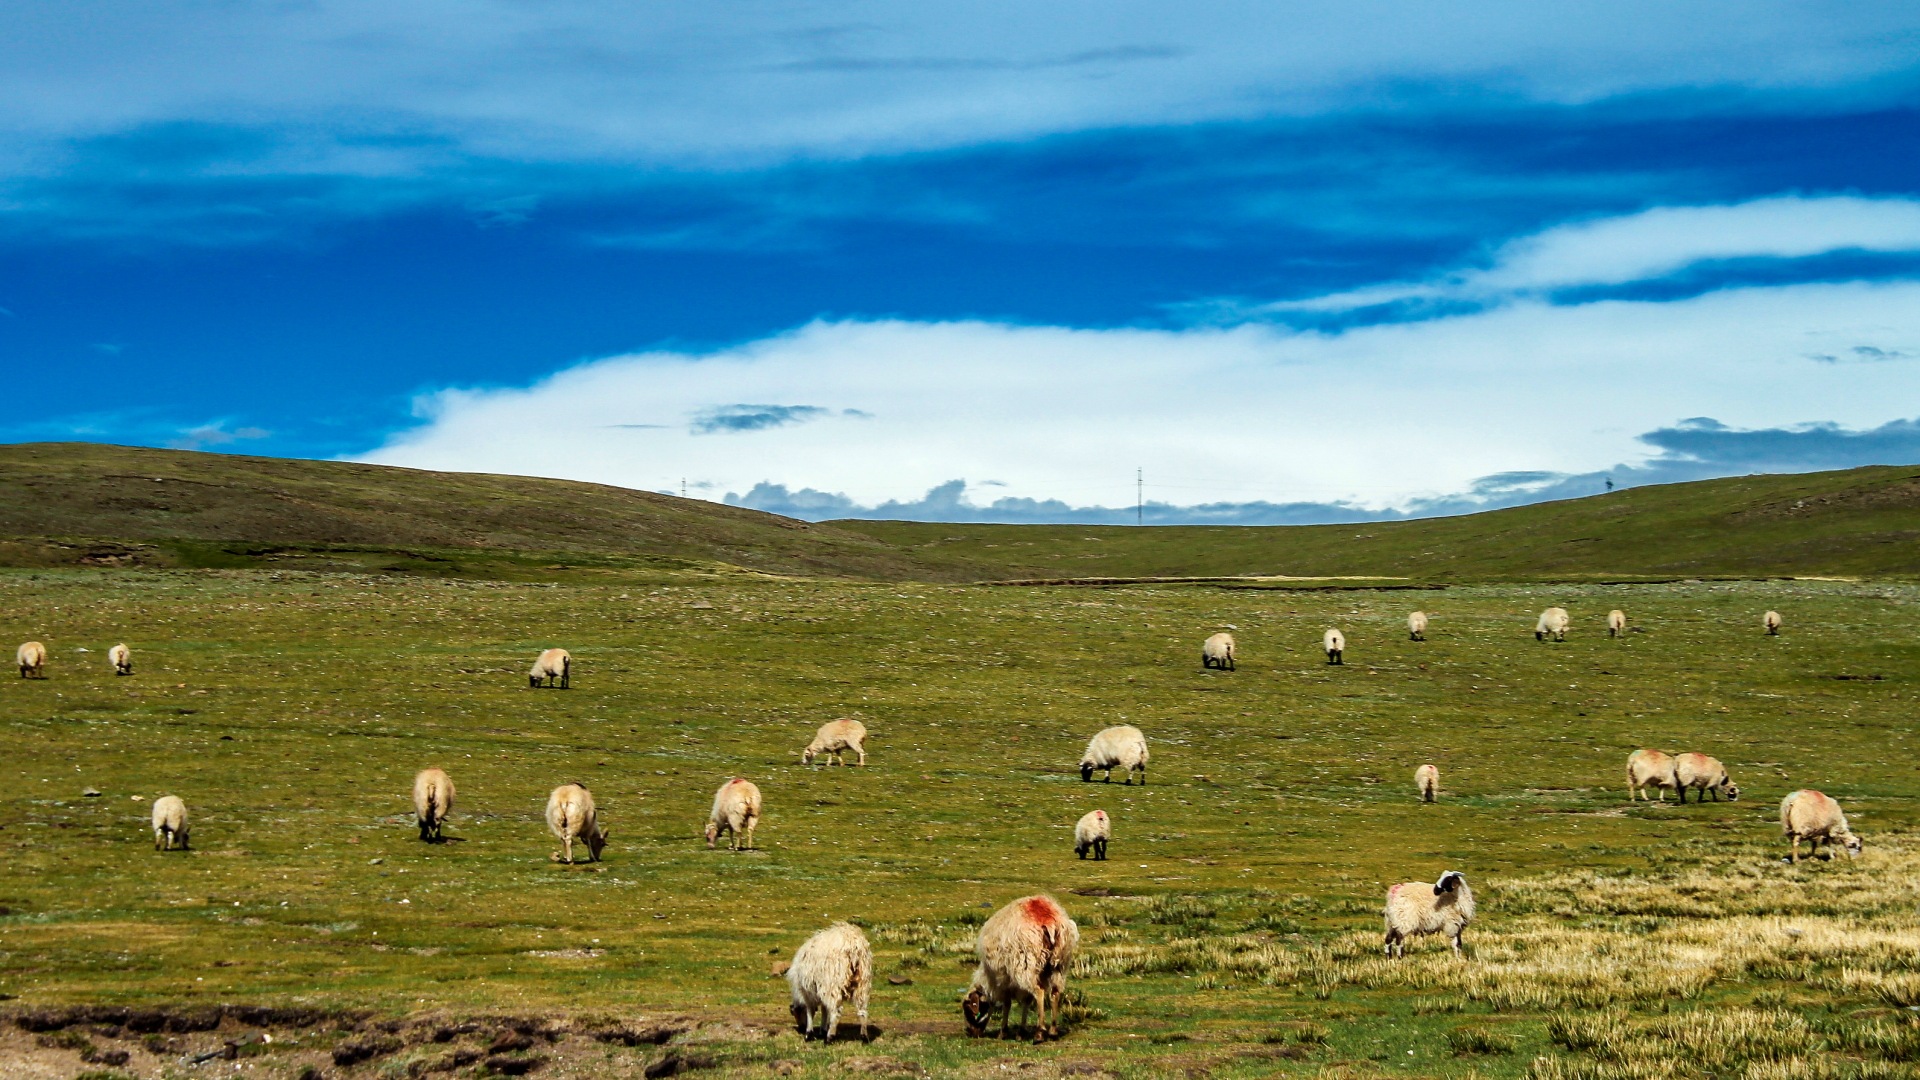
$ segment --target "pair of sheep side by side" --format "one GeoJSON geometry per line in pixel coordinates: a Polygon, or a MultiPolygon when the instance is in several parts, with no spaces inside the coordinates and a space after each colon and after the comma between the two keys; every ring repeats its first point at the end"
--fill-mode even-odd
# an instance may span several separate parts
{"type": "Polygon", "coordinates": [[[1235,670],[1236,641],[1231,633],[1219,632],[1208,637],[1203,643],[1202,653],[1203,669],[1235,670]]]}
{"type": "Polygon", "coordinates": [[[708,848],[714,848],[722,830],[729,834],[730,850],[753,849],[753,832],[761,815],[762,797],[759,788],[748,780],[736,777],[724,782],[716,792],[705,831],[708,848]]]}
{"type": "Polygon", "coordinates": [[[1410,640],[1417,642],[1425,641],[1425,634],[1428,624],[1428,615],[1422,611],[1413,611],[1408,618],[1408,625],[1410,640]]]}
{"type": "Polygon", "coordinates": [[[1813,857],[1823,843],[1827,845],[1827,859],[1832,860],[1832,844],[1838,840],[1850,860],[1862,852],[1863,841],[1851,831],[1846,818],[1837,802],[1823,793],[1812,789],[1801,789],[1788,794],[1781,803],[1779,813],[1783,834],[1791,843],[1790,863],[1800,862],[1799,847],[1801,840],[1809,841],[1809,858],[1813,857]]]}
{"type": "Polygon", "coordinates": [[[1782,617],[1777,611],[1769,610],[1763,614],[1762,623],[1767,636],[1777,636],[1782,626],[1782,617]]]}
{"type": "Polygon", "coordinates": [[[1339,629],[1329,628],[1323,635],[1323,648],[1328,658],[1327,662],[1332,665],[1343,665],[1343,655],[1346,643],[1343,633],[1339,629]]]}
{"type": "Polygon", "coordinates": [[[790,1009],[802,1038],[815,1038],[814,1014],[820,1014],[819,1038],[830,1043],[836,1035],[842,1007],[851,1003],[858,1017],[860,1038],[864,1041],[868,1035],[868,1013],[873,974],[873,958],[870,944],[860,927],[840,921],[812,935],[799,947],[786,973],[791,993],[790,1009]]]}
{"type": "Polygon", "coordinates": [[[1008,1037],[1012,1004],[1021,1004],[1023,1026],[1034,1009],[1033,1043],[1059,1034],[1060,1009],[1066,989],[1066,977],[1080,940],[1077,925],[1059,903],[1045,895],[1033,895],[1010,902],[993,915],[981,928],[977,940],[978,965],[961,1006],[968,1035],[975,1037],[985,1036],[996,1008],[1001,1013],[1000,1039],[1008,1037]]]}
{"type": "Polygon", "coordinates": [[[1681,803],[1686,803],[1686,791],[1693,789],[1700,791],[1696,801],[1704,802],[1710,792],[1716,802],[1724,795],[1728,801],[1737,801],[1740,793],[1723,764],[1717,759],[1703,753],[1691,752],[1674,756],[1658,750],[1643,748],[1630,755],[1626,766],[1630,798],[1645,801],[1645,789],[1654,788],[1658,801],[1664,801],[1665,790],[1675,790],[1681,803]]]}
{"type": "Polygon", "coordinates": [[[560,648],[548,648],[540,654],[529,673],[530,688],[551,687],[566,689],[570,688],[571,657],[567,650],[560,648]]]}
{"type": "Polygon", "coordinates": [[[1080,859],[1085,860],[1089,851],[1093,852],[1096,861],[1105,861],[1111,834],[1111,820],[1103,810],[1096,809],[1085,814],[1075,826],[1075,852],[1080,859]]]}
{"type": "Polygon", "coordinates": [[[177,843],[181,850],[189,849],[189,827],[187,809],[183,800],[177,796],[167,795],[156,799],[153,804],[151,816],[155,850],[171,851],[177,843]]]}
{"type": "Polygon", "coordinates": [[[413,796],[421,841],[435,844],[442,841],[441,829],[454,804],[455,789],[447,773],[435,766],[419,771],[414,781],[413,796]]]}
{"type": "Polygon", "coordinates": [[[20,678],[44,678],[44,667],[48,655],[46,647],[40,641],[30,641],[19,645],[16,655],[20,678]]]}
{"type": "Polygon", "coordinates": [[[857,754],[857,764],[863,766],[867,763],[864,746],[867,730],[862,722],[851,719],[838,719],[821,726],[813,740],[802,753],[802,765],[810,765],[817,756],[826,756],[831,764],[845,765],[843,753],[850,750],[857,754]]]}
{"type": "Polygon", "coordinates": [[[1568,613],[1564,608],[1555,606],[1543,611],[1536,623],[1535,636],[1537,641],[1545,641],[1550,637],[1557,642],[1565,642],[1570,621],[1568,613]]]}
{"type": "Polygon", "coordinates": [[[1143,786],[1146,782],[1146,771],[1150,756],[1145,738],[1138,728],[1128,725],[1120,725],[1106,728],[1094,736],[1078,764],[1083,781],[1091,781],[1094,770],[1105,770],[1105,782],[1110,782],[1113,769],[1120,768],[1124,770],[1126,784],[1131,785],[1134,771],[1138,771],[1143,786]]]}
{"type": "Polygon", "coordinates": [[[599,862],[609,833],[598,821],[597,810],[593,797],[585,785],[576,782],[561,785],[552,791],[546,809],[546,817],[550,830],[563,843],[563,853],[554,853],[553,859],[570,865],[574,864],[573,846],[576,841],[584,843],[587,848],[590,862],[599,862]]]}
{"type": "Polygon", "coordinates": [[[1424,803],[1436,802],[1439,789],[1439,774],[1436,766],[1429,763],[1418,767],[1414,775],[1416,787],[1424,803]]]}
{"type": "Polygon", "coordinates": [[[1475,916],[1474,898],[1463,874],[1457,871],[1446,871],[1436,883],[1410,882],[1393,885],[1388,889],[1384,913],[1385,930],[1384,953],[1391,957],[1404,956],[1406,940],[1415,937],[1438,934],[1448,938],[1456,958],[1462,955],[1462,934],[1475,916]]]}

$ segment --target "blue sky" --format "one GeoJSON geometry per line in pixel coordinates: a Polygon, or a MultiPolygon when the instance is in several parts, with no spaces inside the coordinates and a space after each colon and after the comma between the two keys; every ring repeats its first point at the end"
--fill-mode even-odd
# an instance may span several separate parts
{"type": "Polygon", "coordinates": [[[1290,522],[1448,512],[1671,479],[1920,459],[1920,9],[1898,4],[1239,4],[842,4],[354,3],[0,4],[0,355],[11,375],[0,438],[97,440],[549,475],[679,491],[814,517],[865,513],[1006,520],[1131,520],[1137,467],[1156,521],[1290,522]]]}

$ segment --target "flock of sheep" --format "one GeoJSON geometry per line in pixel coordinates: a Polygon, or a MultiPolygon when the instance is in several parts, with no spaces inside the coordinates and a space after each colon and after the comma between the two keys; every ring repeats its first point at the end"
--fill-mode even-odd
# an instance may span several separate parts
{"type": "MultiPolygon", "coordinates": [[[[1008,1035],[1013,1004],[1021,1005],[1023,1025],[1032,1011],[1035,1043],[1057,1034],[1066,976],[1078,944],[1078,927],[1057,900],[1035,894],[1010,902],[984,923],[977,938],[978,964],[961,1006],[969,1035],[985,1035],[997,1010],[1002,1039],[1008,1035]]],[[[795,1025],[806,1037],[835,1038],[843,1006],[852,1006],[865,1039],[873,969],[872,947],[859,927],[840,921],[803,942],[787,970],[795,1025]]],[[[1475,915],[1473,894],[1462,872],[1449,870],[1435,882],[1405,882],[1388,889],[1384,911],[1386,953],[1403,956],[1408,938],[1440,934],[1460,956],[1463,933],[1475,915]]],[[[1671,788],[1684,804],[1689,789],[1706,798],[1738,800],[1739,790],[1720,761],[1705,754],[1640,749],[1627,760],[1629,799],[1645,800],[1649,787],[1660,801],[1671,788]]],[[[1837,841],[1851,858],[1862,849],[1838,804],[1823,793],[1805,788],[1787,795],[1780,807],[1781,826],[1797,864],[1801,840],[1810,841],[1810,854],[1837,841]]],[[[598,861],[609,837],[586,785],[568,782],[550,792],[546,822],[563,849],[552,857],[572,865],[577,842],[591,861],[598,861]]],[[[1126,784],[1145,783],[1150,750],[1140,729],[1120,724],[1095,734],[1078,763],[1083,782],[1100,770],[1108,783],[1117,768],[1126,784]]],[[[735,777],[719,786],[704,833],[710,849],[727,833],[731,850],[750,849],[762,808],[762,793],[752,781],[735,777]]],[[[440,768],[419,771],[412,790],[421,841],[436,843],[456,797],[452,779],[440,768]]],[[[843,764],[847,752],[866,765],[866,727],[854,719],[825,723],[802,753],[802,762],[843,764]]],[[[186,804],[177,795],[155,799],[151,817],[156,850],[186,849],[190,837],[186,804]]],[[[1082,859],[1104,860],[1113,834],[1111,817],[1098,808],[1083,815],[1074,828],[1074,851],[1082,859]]],[[[572,658],[565,649],[545,649],[529,672],[529,686],[570,687],[572,658]]],[[[1238,644],[1230,633],[1209,636],[1202,645],[1203,668],[1234,671],[1238,644]]],[[[1535,640],[1565,641],[1571,621],[1565,608],[1549,607],[1536,621],[1535,640]]],[[[21,678],[44,678],[47,649],[33,640],[16,650],[21,678]]],[[[1415,786],[1423,803],[1438,800],[1439,770],[1429,762],[1415,770],[1415,786]]],[[[1342,665],[1347,640],[1339,629],[1328,628],[1321,641],[1329,664],[1342,665]]],[[[131,652],[118,643],[107,654],[117,676],[132,674],[131,652]]],[[[1425,641],[1429,617],[1416,610],[1407,621],[1411,641],[1425,641]]],[[[1626,615],[1617,609],[1606,617],[1610,637],[1627,632],[1626,615]]],[[[1783,622],[1776,611],[1767,611],[1761,621],[1767,635],[1777,635],[1783,622]]]]}

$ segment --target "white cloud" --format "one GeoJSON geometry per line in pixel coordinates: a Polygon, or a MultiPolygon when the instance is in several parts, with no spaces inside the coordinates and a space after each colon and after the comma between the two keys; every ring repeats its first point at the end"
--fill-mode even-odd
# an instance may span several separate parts
{"type": "Polygon", "coordinates": [[[741,493],[760,481],[845,494],[862,504],[914,499],[955,476],[1003,481],[982,497],[1058,498],[1074,504],[1128,505],[1135,466],[1146,468],[1149,497],[1182,504],[1214,500],[1355,500],[1375,507],[1465,490],[1475,478],[1516,469],[1577,473],[1645,459],[1652,451],[1635,436],[1688,417],[1711,416],[1735,428],[1772,428],[1818,420],[1862,428],[1920,414],[1920,383],[1906,361],[1842,365],[1814,360],[1860,347],[1920,354],[1920,283],[1738,288],[1671,303],[1609,301],[1567,307],[1524,301],[1475,314],[1321,334],[1254,326],[1183,331],[1083,330],[976,323],[820,322],[778,337],[710,354],[650,353],[587,362],[524,389],[444,391],[421,400],[422,422],[361,459],[410,467],[517,472],[674,490],[682,477],[741,493]],[[700,418],[802,406],[804,421],[699,434],[700,418]]]}

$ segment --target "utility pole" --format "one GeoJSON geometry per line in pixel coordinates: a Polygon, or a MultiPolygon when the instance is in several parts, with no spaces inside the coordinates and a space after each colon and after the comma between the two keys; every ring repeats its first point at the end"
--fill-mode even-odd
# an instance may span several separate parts
{"type": "Polygon", "coordinates": [[[680,483],[680,495],[683,499],[687,497],[687,483],[685,478],[683,477],[680,483]]]}
{"type": "Polygon", "coordinates": [[[1136,525],[1143,525],[1144,506],[1143,487],[1143,469],[1137,467],[1136,472],[1136,525]]]}

